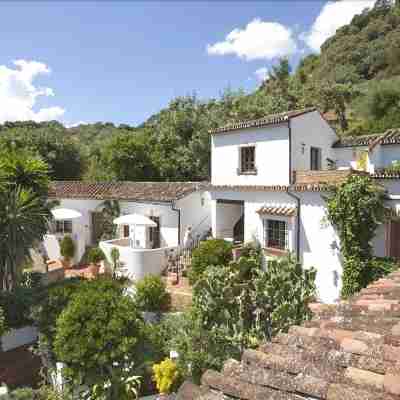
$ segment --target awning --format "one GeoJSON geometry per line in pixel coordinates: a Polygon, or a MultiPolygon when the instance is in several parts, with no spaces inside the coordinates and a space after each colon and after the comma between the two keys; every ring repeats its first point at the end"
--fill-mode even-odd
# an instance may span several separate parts
{"type": "Polygon", "coordinates": [[[64,208],[55,208],[57,209],[52,209],[51,212],[55,220],[70,220],[82,217],[82,214],[76,210],[64,208]]]}
{"type": "Polygon", "coordinates": [[[263,215],[268,215],[287,216],[295,216],[297,213],[297,208],[294,206],[263,206],[256,212],[263,215]]]}
{"type": "Polygon", "coordinates": [[[149,218],[145,216],[139,214],[133,213],[135,214],[130,214],[121,216],[113,220],[113,223],[117,225],[134,225],[147,226],[156,227],[157,225],[156,223],[149,218]]]}

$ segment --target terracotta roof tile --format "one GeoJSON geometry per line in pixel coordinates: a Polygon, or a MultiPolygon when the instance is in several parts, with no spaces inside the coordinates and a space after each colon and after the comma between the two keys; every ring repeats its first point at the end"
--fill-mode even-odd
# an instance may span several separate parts
{"type": "Polygon", "coordinates": [[[297,211],[297,207],[287,206],[264,206],[257,210],[257,213],[262,214],[270,215],[287,216],[292,216],[296,215],[297,211]]]}
{"type": "Polygon", "coordinates": [[[281,333],[255,350],[247,350],[243,353],[241,362],[228,360],[221,372],[209,370],[203,375],[201,387],[188,391],[185,386],[185,400],[202,399],[199,392],[212,393],[214,399],[234,398],[246,400],[304,400],[309,399],[332,400],[391,400],[400,399],[400,270],[375,282],[348,301],[343,301],[336,305],[313,304],[314,319],[301,326],[292,326],[287,333],[281,333]]]}
{"type": "Polygon", "coordinates": [[[203,187],[205,183],[199,182],[130,182],[126,181],[120,182],[101,182],[97,183],[78,181],[52,181],[49,194],[51,198],[92,199],[104,200],[111,199],[138,201],[153,201],[168,202],[176,200],[185,196],[203,187]]]}
{"type": "Polygon", "coordinates": [[[342,148],[349,147],[366,146],[373,147],[379,144],[383,145],[400,144],[400,127],[395,129],[390,129],[383,133],[379,134],[366,135],[358,136],[352,136],[344,137],[334,143],[333,146],[335,148],[342,148]]]}
{"type": "Polygon", "coordinates": [[[238,130],[252,128],[258,128],[266,126],[271,125],[279,124],[287,121],[291,119],[310,112],[316,111],[316,108],[307,108],[305,109],[288,111],[283,113],[273,114],[266,116],[262,118],[251,120],[246,120],[238,121],[210,130],[210,134],[223,133],[238,130]]]}

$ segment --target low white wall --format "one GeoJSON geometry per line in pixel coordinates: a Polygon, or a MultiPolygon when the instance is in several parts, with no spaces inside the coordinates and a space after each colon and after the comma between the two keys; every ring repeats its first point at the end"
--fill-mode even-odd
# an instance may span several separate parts
{"type": "Polygon", "coordinates": [[[1,337],[1,345],[2,351],[8,351],[34,342],[37,340],[38,334],[37,328],[32,326],[28,326],[20,328],[11,330],[7,333],[1,337]]]}
{"type": "Polygon", "coordinates": [[[160,275],[167,265],[167,256],[170,251],[176,249],[176,247],[164,247],[156,249],[137,249],[126,246],[118,246],[113,244],[113,240],[107,241],[100,242],[99,246],[102,249],[106,256],[108,263],[111,263],[111,251],[113,247],[118,248],[120,255],[120,262],[123,263],[123,270],[125,275],[132,280],[138,280],[148,275],[160,275]]]}

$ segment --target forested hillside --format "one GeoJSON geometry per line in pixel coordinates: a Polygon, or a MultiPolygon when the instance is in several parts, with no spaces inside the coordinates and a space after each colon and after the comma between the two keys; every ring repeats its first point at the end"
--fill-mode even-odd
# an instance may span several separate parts
{"type": "Polygon", "coordinates": [[[210,143],[209,129],[228,122],[240,119],[257,118],[272,113],[316,105],[323,113],[329,111],[337,120],[335,125],[339,135],[375,133],[400,125],[400,3],[392,4],[390,0],[378,0],[374,8],[354,17],[350,24],[339,29],[336,34],[325,42],[319,55],[308,55],[300,63],[296,70],[292,72],[288,60],[282,59],[271,69],[268,80],[252,93],[225,91],[221,98],[201,101],[194,96],[180,97],[172,100],[168,106],[137,127],[107,123],[84,124],[68,129],[58,122],[35,123],[31,122],[6,123],[0,127],[0,152],[24,147],[44,158],[50,164],[53,179],[128,180],[198,180],[207,179],[209,175],[210,143]]]}

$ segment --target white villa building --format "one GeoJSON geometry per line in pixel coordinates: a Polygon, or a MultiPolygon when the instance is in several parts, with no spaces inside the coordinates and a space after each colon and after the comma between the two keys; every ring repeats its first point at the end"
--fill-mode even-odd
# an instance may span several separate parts
{"type": "MultiPolygon", "coordinates": [[[[97,224],[105,200],[119,200],[122,214],[137,213],[153,219],[157,224],[157,228],[143,227],[135,234],[136,248],[132,248],[127,239],[132,236],[127,227],[120,228],[117,239],[101,242],[100,246],[108,256],[112,247],[118,247],[122,260],[136,279],[148,273],[160,273],[165,266],[166,252],[182,245],[184,234],[190,226],[194,236],[203,235],[211,228],[214,237],[227,239],[237,243],[256,241],[262,246],[267,257],[293,252],[308,267],[316,267],[318,295],[323,302],[334,302],[339,296],[342,272],[339,240],[333,228],[327,221],[324,199],[328,183],[338,183],[357,170],[369,173],[387,189],[387,205],[397,213],[400,208],[400,174],[389,174],[382,171],[400,158],[400,130],[394,130],[378,135],[339,139],[334,131],[315,108],[268,116],[261,119],[241,122],[218,128],[211,132],[211,183],[146,182],[89,183],[79,182],[54,182],[52,196],[60,201],[60,207],[79,211],[83,217],[70,221],[58,222],[59,231],[70,233],[78,246],[77,262],[87,246],[99,242],[97,224]]],[[[376,255],[400,257],[400,223],[393,219],[379,228],[373,244],[376,255]]],[[[55,240],[54,235],[47,237],[49,257],[55,240]]]]}
{"type": "Polygon", "coordinates": [[[59,201],[59,207],[77,211],[81,214],[80,218],[56,221],[56,231],[45,236],[45,248],[50,259],[60,258],[59,239],[66,234],[70,235],[76,244],[76,253],[74,262],[78,263],[83,255],[87,247],[99,244],[110,261],[111,247],[117,247],[120,253],[120,259],[124,265],[129,276],[137,280],[148,274],[159,274],[166,266],[166,254],[171,250],[177,249],[187,229],[191,227],[193,237],[204,235],[210,229],[210,205],[209,194],[203,188],[204,184],[197,182],[129,182],[89,183],[78,181],[57,181],[52,183],[50,197],[59,201]],[[121,216],[135,213],[148,217],[156,223],[155,227],[136,226],[135,231],[128,225],[118,226],[117,236],[114,240],[101,241],[104,201],[115,200],[119,202],[121,216]],[[132,240],[136,241],[132,247],[132,240]]]}

